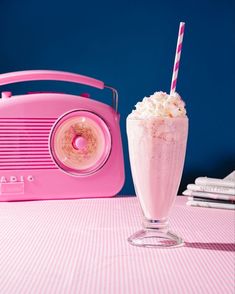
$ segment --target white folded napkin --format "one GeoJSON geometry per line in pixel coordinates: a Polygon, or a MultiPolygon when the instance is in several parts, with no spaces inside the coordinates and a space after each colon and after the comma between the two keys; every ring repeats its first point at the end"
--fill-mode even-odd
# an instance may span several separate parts
{"type": "Polygon", "coordinates": [[[183,195],[188,196],[194,196],[204,198],[216,199],[220,200],[224,200],[235,201],[235,195],[221,194],[212,193],[206,192],[201,192],[193,191],[186,189],[183,193],[183,195]]]}
{"type": "Polygon", "coordinates": [[[223,179],[228,180],[235,182],[235,170],[223,179]]]}
{"type": "Polygon", "coordinates": [[[221,194],[234,195],[235,197],[235,188],[231,188],[220,186],[203,185],[193,184],[189,184],[188,186],[187,184],[187,189],[191,191],[203,192],[216,193],[221,194]]]}
{"type": "Polygon", "coordinates": [[[223,179],[212,178],[204,177],[200,177],[195,180],[195,184],[201,186],[210,186],[231,188],[235,188],[235,181],[231,180],[223,179]]]}
{"type": "Polygon", "coordinates": [[[235,205],[234,204],[218,203],[202,201],[189,200],[186,204],[190,206],[196,206],[200,207],[215,208],[226,209],[233,210],[235,209],[235,205]]]}
{"type": "Polygon", "coordinates": [[[208,207],[230,209],[235,209],[235,203],[234,205],[235,197],[235,171],[231,173],[223,179],[212,178],[206,177],[199,177],[195,180],[195,184],[191,184],[187,185],[187,190],[183,191],[183,195],[188,196],[188,200],[187,205],[204,207],[208,207]]]}

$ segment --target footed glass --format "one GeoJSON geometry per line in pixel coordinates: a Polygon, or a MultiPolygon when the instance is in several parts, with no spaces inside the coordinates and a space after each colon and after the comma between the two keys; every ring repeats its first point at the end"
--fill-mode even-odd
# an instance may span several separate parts
{"type": "Polygon", "coordinates": [[[127,118],[127,129],[129,153],[132,175],[136,192],[143,214],[143,228],[128,238],[129,243],[133,245],[145,247],[150,247],[169,248],[183,245],[183,240],[169,229],[168,219],[175,201],[181,179],[185,157],[188,129],[188,117],[166,118],[161,118],[157,117],[149,119],[137,119],[127,118]]]}

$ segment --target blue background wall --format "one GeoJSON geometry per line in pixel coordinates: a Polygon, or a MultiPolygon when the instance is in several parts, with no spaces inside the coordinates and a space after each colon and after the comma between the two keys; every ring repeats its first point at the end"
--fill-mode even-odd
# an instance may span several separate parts
{"type": "MultiPolygon", "coordinates": [[[[120,100],[121,124],[126,164],[126,181],[122,193],[133,194],[133,186],[129,166],[125,128],[125,118],[137,101],[157,90],[169,91],[179,21],[186,21],[186,27],[182,58],[177,90],[186,101],[190,124],[190,130],[187,155],[181,189],[189,182],[193,181],[196,176],[203,175],[222,177],[235,168],[235,134],[233,130],[235,111],[235,2],[231,0],[161,1],[156,0],[84,1],[72,0],[62,1],[54,1],[42,0],[38,1],[26,0],[16,1],[0,0],[0,73],[26,69],[54,69],[71,71],[99,78],[119,90],[120,100]]],[[[16,93],[31,90],[63,90],[78,93],[78,88],[73,85],[44,82],[40,84],[18,84],[9,88],[16,93]]],[[[101,93],[94,93],[103,100],[101,93]]],[[[5,91],[10,86],[1,88],[5,91]]]]}

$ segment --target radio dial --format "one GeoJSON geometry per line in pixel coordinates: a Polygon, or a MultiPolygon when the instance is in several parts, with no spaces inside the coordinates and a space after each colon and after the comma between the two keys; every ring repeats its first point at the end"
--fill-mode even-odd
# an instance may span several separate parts
{"type": "Polygon", "coordinates": [[[77,110],[66,114],[57,121],[53,128],[51,133],[50,144],[52,157],[60,169],[67,173],[78,176],[88,175],[96,172],[103,166],[108,158],[111,151],[111,135],[108,127],[103,119],[93,112],[82,110],[77,110]]]}

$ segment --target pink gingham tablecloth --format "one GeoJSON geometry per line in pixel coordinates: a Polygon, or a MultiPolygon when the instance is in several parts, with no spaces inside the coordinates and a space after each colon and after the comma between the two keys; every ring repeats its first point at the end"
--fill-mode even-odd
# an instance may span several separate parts
{"type": "Polygon", "coordinates": [[[183,237],[186,243],[184,247],[175,249],[162,249],[140,248],[129,245],[127,241],[128,236],[140,228],[141,222],[141,214],[136,197],[119,197],[107,199],[86,199],[59,201],[40,201],[28,202],[0,203],[0,293],[84,293],[88,294],[97,293],[140,294],[163,293],[224,293],[235,293],[234,217],[234,211],[186,206],[186,198],[178,197],[170,218],[171,228],[183,237]]]}

